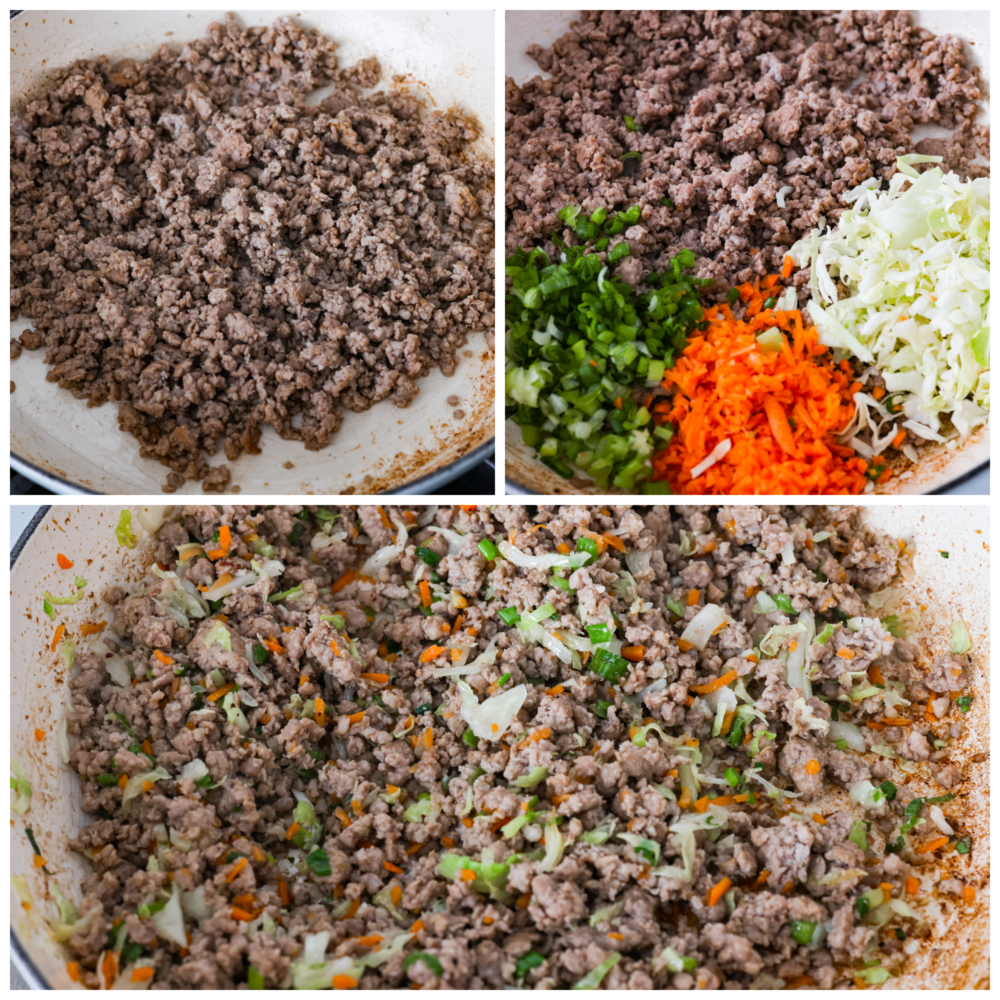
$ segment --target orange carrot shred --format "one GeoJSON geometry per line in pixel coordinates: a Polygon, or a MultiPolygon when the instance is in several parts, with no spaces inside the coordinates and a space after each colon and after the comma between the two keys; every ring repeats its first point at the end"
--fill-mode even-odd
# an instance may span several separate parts
{"type": "Polygon", "coordinates": [[[64,554],[60,553],[57,556],[57,562],[60,568],[65,569],[69,569],[74,566],[74,562],[70,560],[64,554]]]}

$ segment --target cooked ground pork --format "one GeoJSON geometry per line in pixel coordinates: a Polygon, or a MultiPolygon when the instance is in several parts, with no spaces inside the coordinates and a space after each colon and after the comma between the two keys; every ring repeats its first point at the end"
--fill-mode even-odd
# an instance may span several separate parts
{"type": "Polygon", "coordinates": [[[450,375],[467,334],[493,325],[493,167],[469,151],[478,126],[456,111],[422,113],[417,100],[393,89],[361,96],[380,79],[375,59],[338,69],[334,43],[281,18],[270,28],[240,28],[232,17],[178,52],[163,44],[148,61],[92,59],[55,72],[49,90],[12,116],[12,308],[34,322],[19,340],[29,350],[44,347],[49,379],[92,405],[117,402],[119,426],[140,440],[142,454],[171,468],[167,489],[201,478],[206,490],[224,490],[230,469],[207,464],[222,439],[227,460],[257,451],[262,424],[314,451],[328,446],[346,408],[360,413],[384,398],[403,408],[418,392],[417,380],[435,367],[450,375]],[[336,90],[319,103],[307,104],[308,94],[331,83],[336,90]]]}
{"type": "MultiPolygon", "coordinates": [[[[870,591],[889,586],[906,556],[895,541],[872,537],[857,524],[857,508],[540,506],[426,508],[189,506],[174,512],[159,531],[154,563],[141,587],[103,595],[114,608],[108,632],[78,644],[68,729],[88,822],[72,843],[94,866],[73,899],[90,918],[68,942],[85,984],[96,988],[111,940],[124,976],[149,965],[156,989],[325,986],[565,989],[590,977],[590,988],[764,988],[849,986],[862,969],[899,970],[904,944],[892,930],[920,935],[921,925],[891,909],[878,886],[900,899],[911,874],[930,892],[920,846],[939,835],[923,799],[943,794],[920,766],[890,767],[886,756],[932,761],[942,784],[961,797],[961,772],[946,760],[962,714],[949,699],[931,723],[917,699],[968,684],[965,657],[947,657],[926,668],[922,649],[891,636],[864,604],[870,591]]],[[[944,811],[961,835],[961,798],[944,811]]]]}
{"type": "MultiPolygon", "coordinates": [[[[578,24],[548,48],[533,46],[527,51],[551,78],[536,77],[519,86],[507,79],[507,244],[510,250],[543,242],[560,226],[555,213],[569,203],[591,211],[642,205],[642,221],[624,232],[632,254],[619,273],[633,285],[652,271],[662,271],[677,250],[687,246],[698,254],[697,274],[717,279],[713,292],[720,295],[735,284],[780,271],[786,250],[821,221],[835,223],[843,209],[842,193],[871,176],[891,178],[897,155],[916,151],[944,155],[945,165],[968,177],[988,176],[988,168],[972,158],[989,155],[989,130],[972,122],[982,95],[978,69],[966,64],[959,39],[912,26],[906,11],[595,11],[584,12],[578,24]],[[951,138],[912,141],[915,124],[935,124],[953,131],[951,138]],[[642,159],[622,159],[635,151],[642,159]],[[777,203],[784,187],[784,208],[777,203]]],[[[796,282],[807,288],[809,270],[796,274],[796,282]]]]}

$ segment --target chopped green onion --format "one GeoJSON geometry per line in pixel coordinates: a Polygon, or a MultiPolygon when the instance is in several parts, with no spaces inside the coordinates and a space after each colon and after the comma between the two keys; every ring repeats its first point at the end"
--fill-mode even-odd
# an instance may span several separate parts
{"type": "Polygon", "coordinates": [[[612,702],[604,700],[597,700],[594,705],[594,713],[599,717],[607,720],[609,708],[614,704],[612,702]]]}
{"type": "Polygon", "coordinates": [[[499,617],[509,626],[515,625],[520,619],[520,615],[515,607],[507,607],[509,608],[500,609],[498,612],[499,617]]]}
{"type": "Polygon", "coordinates": [[[248,980],[247,978],[248,989],[255,990],[261,990],[265,989],[265,982],[263,974],[251,964],[248,968],[248,980]]]}
{"type": "Polygon", "coordinates": [[[804,945],[808,945],[812,940],[816,930],[817,925],[815,922],[800,920],[792,920],[789,925],[790,934],[792,938],[797,944],[804,945]]]}
{"type": "Polygon", "coordinates": [[[403,962],[403,970],[407,969],[414,964],[419,961],[423,962],[432,973],[438,977],[442,976],[444,972],[441,962],[434,956],[422,951],[418,951],[410,954],[403,962]]]}
{"type": "Polygon", "coordinates": [[[539,967],[545,962],[545,957],[535,950],[532,950],[516,959],[515,966],[515,972],[516,978],[521,979],[532,969],[539,967]]]}
{"type": "Polygon", "coordinates": [[[502,675],[497,682],[499,687],[503,687],[507,683],[508,683],[512,675],[508,672],[502,675]]]}
{"type": "Polygon", "coordinates": [[[599,624],[595,625],[590,625],[586,626],[586,631],[591,642],[596,643],[605,643],[612,640],[613,634],[607,624],[599,624]]]}
{"type": "Polygon", "coordinates": [[[424,563],[432,567],[436,567],[439,563],[442,557],[435,551],[427,547],[422,546],[415,550],[417,556],[421,558],[424,563]]]}
{"type": "Polygon", "coordinates": [[[119,545],[131,549],[135,548],[138,538],[133,532],[131,526],[131,514],[129,510],[122,510],[119,519],[116,529],[116,535],[119,545]]]}
{"type": "Polygon", "coordinates": [[[484,539],[479,542],[477,547],[483,556],[487,561],[494,561],[499,555],[499,551],[496,545],[489,539],[484,539]]]}
{"type": "Polygon", "coordinates": [[[630,662],[606,649],[599,649],[588,664],[589,669],[596,674],[611,683],[618,683],[628,672],[630,662]]]}
{"type": "Polygon", "coordinates": [[[773,599],[775,604],[780,611],[791,614],[796,613],[789,597],[783,594],[777,594],[773,599]]]}
{"type": "Polygon", "coordinates": [[[740,773],[734,767],[727,767],[724,773],[725,780],[733,787],[738,787],[740,783],[741,779],[740,773]]]}
{"type": "Polygon", "coordinates": [[[479,740],[471,728],[466,730],[463,736],[463,741],[470,747],[474,749],[478,748],[479,740]]]}
{"type": "Polygon", "coordinates": [[[584,565],[590,565],[597,561],[598,557],[598,548],[595,540],[588,537],[582,537],[578,539],[576,548],[578,552],[584,552],[588,553],[590,557],[584,565]]]}

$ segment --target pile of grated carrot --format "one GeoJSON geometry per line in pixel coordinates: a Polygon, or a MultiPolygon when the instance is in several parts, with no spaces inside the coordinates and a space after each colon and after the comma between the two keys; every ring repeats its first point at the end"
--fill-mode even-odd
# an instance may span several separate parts
{"type": "Polygon", "coordinates": [[[836,365],[819,342],[815,327],[805,327],[799,311],[763,307],[769,297],[780,295],[779,278],[774,275],[737,288],[746,308],[743,318],[737,321],[727,303],[706,310],[707,329],[692,336],[673,369],[667,371],[662,385],[675,390],[672,399],[656,404],[652,410],[657,424],[674,423],[675,435],[669,446],[652,457],[655,480],[667,480],[676,494],[738,495],[743,494],[860,494],[866,485],[867,463],[834,439],[854,413],[853,397],[861,383],[852,383],[848,362],[836,365]],[[781,347],[765,353],[755,337],[772,326],[784,331],[781,347]],[[717,448],[721,455],[703,472],[699,469],[717,448]]]}

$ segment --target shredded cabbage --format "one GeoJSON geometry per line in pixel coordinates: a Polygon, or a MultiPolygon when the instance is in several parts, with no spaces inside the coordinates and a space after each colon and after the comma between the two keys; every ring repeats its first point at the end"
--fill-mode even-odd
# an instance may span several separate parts
{"type": "Polygon", "coordinates": [[[602,907],[595,911],[590,917],[588,922],[590,927],[595,927],[602,923],[610,923],[622,910],[624,906],[624,901],[619,901],[608,906],[602,907]]]}
{"type": "Polygon", "coordinates": [[[549,772],[547,767],[543,766],[537,766],[528,773],[517,778],[511,784],[520,788],[531,788],[547,778],[549,772]]]}
{"type": "Polygon", "coordinates": [[[875,432],[872,454],[882,453],[897,433],[899,413],[935,434],[940,429],[939,414],[950,413],[953,426],[963,438],[989,419],[990,355],[989,324],[989,179],[981,178],[966,182],[936,167],[917,175],[909,163],[941,159],[911,156],[897,158],[898,171],[884,192],[867,182],[851,191],[857,203],[842,214],[836,230],[798,242],[789,253],[799,266],[811,263],[814,285],[808,309],[826,346],[844,348],[882,371],[887,391],[896,397],[897,413],[891,413],[864,393],[855,395],[856,414],[842,436],[848,440],[867,425],[875,432]],[[847,288],[848,296],[839,299],[831,274],[847,288]]]}
{"type": "Polygon", "coordinates": [[[396,540],[394,544],[380,548],[373,555],[368,558],[359,571],[359,575],[369,577],[373,576],[395,559],[402,555],[406,546],[408,537],[407,528],[398,519],[395,523],[398,530],[396,540]]]}
{"type": "Polygon", "coordinates": [[[575,984],[572,989],[588,990],[597,989],[609,971],[621,961],[622,953],[612,952],[608,957],[575,984]]]}
{"type": "Polygon", "coordinates": [[[689,642],[700,651],[704,651],[705,647],[712,636],[729,622],[727,614],[720,606],[713,604],[708,604],[698,612],[684,630],[680,638],[685,642],[689,642]]]}
{"type": "Polygon", "coordinates": [[[150,572],[165,581],[159,595],[160,599],[168,601],[171,607],[192,618],[205,618],[209,613],[209,606],[193,583],[178,576],[176,572],[161,570],[157,564],[153,563],[150,567],[150,572]]]}
{"type": "Polygon", "coordinates": [[[48,921],[53,938],[57,942],[64,943],[80,931],[84,930],[95,916],[101,912],[101,906],[97,905],[81,918],[80,914],[74,904],[67,899],[54,881],[49,881],[49,888],[58,909],[58,919],[48,921]]]}
{"type": "Polygon", "coordinates": [[[247,732],[250,727],[249,723],[237,701],[237,690],[235,689],[227,693],[222,700],[222,707],[226,714],[229,722],[237,727],[240,732],[247,732]]]}
{"type": "Polygon", "coordinates": [[[527,685],[521,684],[487,699],[480,705],[472,688],[462,680],[456,682],[461,695],[460,715],[479,739],[496,741],[505,733],[519,712],[527,696],[527,685]]]}
{"type": "Polygon", "coordinates": [[[131,808],[131,801],[143,793],[143,785],[147,782],[154,782],[165,779],[171,779],[171,774],[162,767],[158,766],[151,770],[132,776],[128,781],[123,791],[122,804],[122,812],[127,814],[131,808]]]}
{"type": "Polygon", "coordinates": [[[967,627],[961,619],[956,619],[951,626],[952,637],[950,647],[951,654],[963,654],[971,651],[971,639],[967,627]]]}
{"type": "Polygon", "coordinates": [[[377,949],[361,957],[347,956],[326,960],[325,954],[329,942],[330,932],[325,931],[305,936],[302,952],[292,965],[293,985],[294,989],[330,989],[334,975],[347,975],[359,982],[367,968],[382,965],[398,955],[413,938],[411,933],[403,932],[388,941],[383,940],[377,949]]]}
{"type": "Polygon", "coordinates": [[[538,865],[538,873],[544,873],[554,870],[562,859],[565,843],[558,826],[558,820],[554,815],[550,815],[545,824],[545,855],[538,865]]]}
{"type": "Polygon", "coordinates": [[[864,737],[856,724],[830,720],[829,725],[828,737],[830,741],[835,743],[842,739],[851,750],[863,752],[867,749],[864,737]]]}
{"type": "Polygon", "coordinates": [[[206,649],[214,644],[218,644],[222,646],[227,650],[232,651],[231,636],[229,629],[221,622],[217,622],[204,636],[202,641],[206,649]]]}
{"type": "Polygon", "coordinates": [[[164,907],[151,915],[150,920],[161,935],[182,947],[187,947],[188,943],[184,923],[184,917],[180,891],[177,885],[173,883],[171,894],[164,907]]]}
{"type": "Polygon", "coordinates": [[[25,815],[29,810],[32,797],[32,786],[23,768],[16,759],[11,758],[10,769],[15,774],[10,780],[10,787],[15,790],[16,794],[12,807],[19,815],[25,815]]]}
{"type": "Polygon", "coordinates": [[[638,854],[652,865],[658,865],[661,855],[661,845],[653,840],[629,833],[619,833],[616,838],[629,844],[634,850],[638,854]]]}
{"type": "Polygon", "coordinates": [[[510,902],[513,897],[505,890],[511,866],[521,860],[522,855],[512,854],[503,862],[495,862],[492,849],[483,849],[480,862],[469,857],[451,854],[443,854],[436,872],[447,880],[452,880],[463,870],[472,871],[476,877],[470,884],[473,889],[501,902],[510,902]]]}
{"type": "Polygon", "coordinates": [[[855,784],[850,790],[849,797],[852,804],[858,805],[867,810],[878,808],[885,800],[885,795],[880,789],[873,786],[871,782],[866,779],[855,784]]]}
{"type": "Polygon", "coordinates": [[[575,552],[565,555],[558,553],[535,555],[524,553],[506,540],[501,540],[498,547],[501,554],[514,565],[526,569],[549,569],[566,567],[577,568],[585,564],[590,558],[590,554],[586,552],[575,552]]]}
{"type": "Polygon", "coordinates": [[[579,839],[594,845],[601,845],[607,842],[614,833],[617,823],[616,819],[611,819],[605,821],[600,825],[594,829],[580,834],[579,839]]]}

